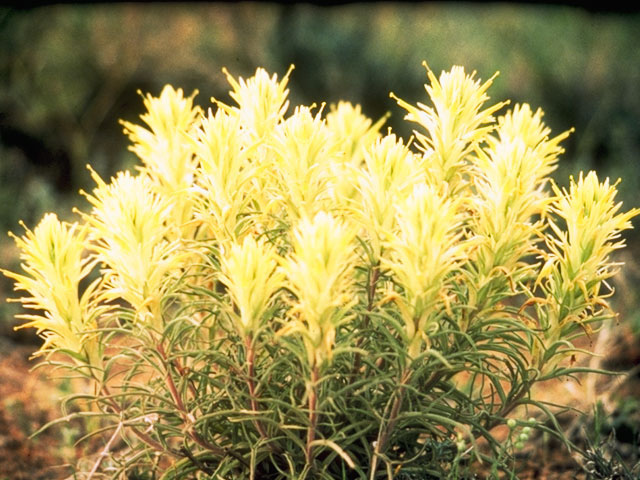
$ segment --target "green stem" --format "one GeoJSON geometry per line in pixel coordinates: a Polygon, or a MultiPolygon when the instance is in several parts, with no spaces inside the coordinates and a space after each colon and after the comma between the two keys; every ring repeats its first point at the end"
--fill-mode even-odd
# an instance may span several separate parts
{"type": "Polygon", "coordinates": [[[178,391],[174,382],[168,365],[167,364],[172,362],[168,362],[166,354],[163,346],[160,342],[157,346],[157,349],[163,361],[166,366],[166,375],[167,383],[169,387],[171,395],[178,409],[182,415],[184,420],[187,413],[187,411],[181,396],[178,391]]]}
{"type": "MultiPolygon", "coordinates": [[[[151,438],[150,436],[134,427],[130,426],[131,431],[143,442],[158,452],[165,452],[177,458],[182,457],[179,453],[171,449],[166,448],[151,438]]],[[[106,401],[117,414],[122,415],[123,409],[112,399],[112,395],[109,388],[103,384],[101,388],[106,397],[106,401]]]]}
{"type": "MultiPolygon", "coordinates": [[[[176,369],[181,378],[186,378],[188,372],[180,363],[177,359],[176,360],[171,362],[171,363],[176,369]]],[[[192,381],[188,379],[187,381],[187,385],[191,394],[194,399],[198,398],[197,392],[194,386],[192,381]]]]}
{"type": "Polygon", "coordinates": [[[386,426],[383,422],[380,427],[376,443],[374,449],[370,474],[370,480],[374,480],[379,456],[384,453],[387,447],[387,443],[397,423],[403,400],[404,400],[405,387],[410,379],[412,372],[408,367],[406,367],[401,377],[397,392],[394,399],[386,426]]]}
{"type": "MultiPolygon", "coordinates": [[[[233,451],[212,444],[200,436],[200,434],[195,430],[194,425],[196,420],[193,414],[187,410],[174,382],[169,367],[166,370],[166,377],[171,396],[180,415],[183,421],[188,427],[187,431],[189,436],[195,443],[217,455],[224,456],[229,455],[246,465],[246,461],[239,455],[233,451]]],[[[158,351],[162,359],[165,364],[169,363],[163,346],[160,342],[157,346],[158,351]]]]}
{"type": "Polygon", "coordinates": [[[306,452],[305,450],[307,464],[311,465],[313,458],[313,453],[312,444],[315,439],[315,435],[317,426],[317,393],[318,371],[318,367],[314,364],[311,370],[308,405],[309,407],[309,426],[307,433],[306,452]]]}
{"type": "MultiPolygon", "coordinates": [[[[371,269],[369,273],[367,289],[367,307],[366,309],[368,313],[373,311],[374,304],[377,285],[380,275],[379,260],[371,269]]],[[[354,360],[354,364],[353,368],[354,378],[358,377],[361,366],[361,353],[356,352],[354,360]]],[[[369,324],[369,316],[367,315],[363,323],[363,331],[367,331],[369,324]]],[[[357,340],[356,347],[359,348],[363,342],[363,337],[359,337],[357,340]]]]}
{"type": "Polygon", "coordinates": [[[367,311],[372,311],[375,298],[377,282],[380,276],[379,260],[373,267],[370,274],[368,287],[367,292],[368,305],[367,306],[367,311]]]}
{"type": "MultiPolygon", "coordinates": [[[[247,383],[249,391],[251,411],[258,413],[259,409],[255,389],[255,384],[254,379],[255,375],[254,366],[254,359],[255,351],[251,335],[247,335],[245,338],[245,343],[247,354],[247,383]]],[[[264,439],[269,438],[261,421],[257,419],[254,420],[254,424],[261,437],[264,439]]]]}

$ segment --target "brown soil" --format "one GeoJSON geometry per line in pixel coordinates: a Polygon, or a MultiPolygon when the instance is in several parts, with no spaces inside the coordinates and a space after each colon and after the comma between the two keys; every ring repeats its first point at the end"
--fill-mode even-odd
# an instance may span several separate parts
{"type": "Polygon", "coordinates": [[[0,337],[0,480],[51,480],[65,478],[71,474],[70,462],[74,462],[79,451],[72,446],[72,440],[67,440],[67,445],[60,445],[61,439],[70,434],[78,433],[77,426],[70,424],[52,428],[31,439],[28,437],[48,422],[61,416],[59,408],[60,383],[50,380],[44,370],[30,370],[35,366],[35,361],[29,361],[29,356],[33,351],[33,347],[13,344],[0,337]]]}

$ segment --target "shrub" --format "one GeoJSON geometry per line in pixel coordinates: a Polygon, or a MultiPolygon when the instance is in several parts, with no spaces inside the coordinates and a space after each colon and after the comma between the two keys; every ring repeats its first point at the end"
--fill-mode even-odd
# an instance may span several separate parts
{"type": "Polygon", "coordinates": [[[46,340],[39,353],[94,383],[94,394],[71,396],[85,409],[70,416],[102,417],[103,425],[91,433],[113,432],[88,476],[100,470],[115,479],[145,471],[164,478],[441,478],[460,474],[459,467],[474,458],[501,459],[498,468],[506,468],[503,446],[492,432],[500,425],[530,430],[531,422],[511,418],[520,410],[554,417],[547,405],[530,396],[534,383],[581,372],[570,358],[581,351],[573,341],[613,315],[605,300],[611,293],[605,281],[617,271],[610,255],[624,244],[619,236],[639,210],[621,212],[614,200],[617,188],[589,171],[562,190],[549,180],[569,131],[550,139],[540,111],[521,104],[494,119],[507,102],[486,107],[491,80],[482,83],[457,66],[437,78],[429,69],[426,89],[433,106],[396,101],[419,128],[407,142],[364,116],[359,107],[342,102],[329,108],[300,106],[287,116],[288,72],[281,81],[259,68],[253,78],[235,80],[226,70],[236,107],[214,100],[215,108],[204,112],[179,90],[166,86],[159,97],[145,96],[144,126],[122,122],[142,165],[137,173],[120,172],[107,183],[92,171],[97,187],[85,195],[93,208],[69,224],[48,213],[34,230],[16,238],[25,273],[4,272],[26,296],[19,299],[29,311],[20,316],[46,340]],[[476,446],[480,439],[488,445],[486,452],[476,446]]]}

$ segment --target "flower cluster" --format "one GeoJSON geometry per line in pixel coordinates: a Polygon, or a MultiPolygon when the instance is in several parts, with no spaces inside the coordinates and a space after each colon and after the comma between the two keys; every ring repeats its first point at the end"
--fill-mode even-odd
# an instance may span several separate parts
{"type": "MultiPolygon", "coordinates": [[[[491,80],[481,83],[459,66],[437,77],[427,66],[430,106],[397,100],[416,129],[413,142],[379,132],[385,118],[373,123],[357,105],[299,106],[288,114],[288,71],[282,80],[260,68],[251,79],[235,79],[225,69],[235,107],[217,100],[206,112],[169,85],[157,97],[145,96],[144,125],[122,122],[141,164],[137,173],[121,172],[107,182],[91,171],[97,186],[86,196],[92,208],[71,225],[48,213],[34,230],[16,238],[25,274],[4,271],[27,296],[18,300],[34,312],[21,316],[45,338],[41,353],[66,351],[97,385],[96,408],[119,427],[133,451],[154,452],[171,460],[162,478],[184,478],[197,470],[211,478],[299,478],[337,478],[344,467],[356,473],[351,478],[378,478],[376,472],[439,466],[431,453],[435,446],[483,436],[495,447],[490,431],[518,408],[535,408],[528,391],[536,380],[570,372],[562,361],[575,352],[573,337],[608,315],[606,280],[616,272],[612,252],[623,245],[619,237],[639,210],[622,211],[614,201],[616,187],[589,172],[563,190],[550,180],[569,131],[551,138],[540,112],[523,103],[495,118],[508,102],[486,106],[491,80]],[[124,378],[112,368],[118,362],[131,370],[124,378]],[[138,375],[153,379],[141,386],[138,375]]],[[[112,455],[110,468],[121,472],[153,457],[112,455]]]]}

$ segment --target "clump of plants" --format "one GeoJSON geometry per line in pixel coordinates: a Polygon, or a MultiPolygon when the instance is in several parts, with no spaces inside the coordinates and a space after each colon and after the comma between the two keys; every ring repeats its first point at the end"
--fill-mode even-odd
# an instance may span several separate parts
{"type": "Polygon", "coordinates": [[[482,83],[459,66],[437,77],[427,68],[430,105],[397,101],[417,130],[408,142],[390,132],[380,133],[384,119],[374,123],[352,104],[288,107],[287,73],[281,81],[260,68],[250,79],[228,77],[235,107],[215,100],[205,112],[180,90],[166,86],[158,98],[147,94],[142,125],[122,122],[141,164],[136,173],[125,171],[106,181],[92,171],[96,186],[84,194],[92,206],[71,223],[48,213],[35,228],[16,238],[24,273],[5,272],[25,294],[23,319],[45,339],[39,354],[90,380],[94,390],[67,399],[96,425],[91,434],[107,434],[104,448],[84,477],[138,478],[185,479],[357,479],[462,477],[470,461],[499,461],[495,471],[511,468],[495,429],[502,424],[517,432],[543,424],[521,419],[537,415],[553,417],[553,411],[530,395],[534,383],[579,373],[571,358],[582,352],[573,342],[613,315],[606,301],[611,292],[606,282],[619,266],[610,259],[637,208],[624,213],[615,201],[616,187],[590,171],[562,189],[549,179],[569,131],[551,138],[541,113],[522,103],[503,113],[508,101],[486,106],[491,80],[482,83]]]}

